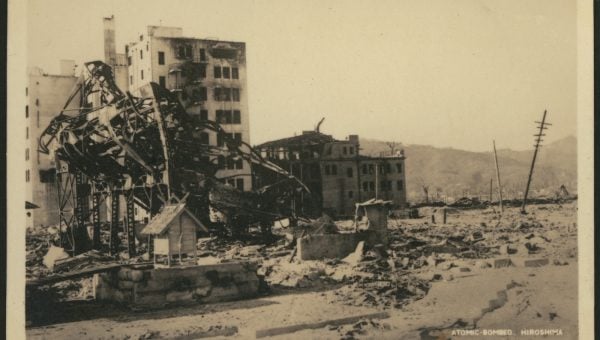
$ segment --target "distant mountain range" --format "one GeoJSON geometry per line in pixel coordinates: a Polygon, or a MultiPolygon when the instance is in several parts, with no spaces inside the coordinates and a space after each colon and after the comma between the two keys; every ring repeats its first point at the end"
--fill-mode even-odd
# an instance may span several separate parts
{"type": "MultiPolygon", "coordinates": [[[[395,151],[403,149],[406,157],[406,178],[408,199],[413,202],[422,201],[425,197],[423,187],[427,187],[430,197],[452,200],[465,196],[479,196],[483,199],[489,199],[490,179],[493,179],[493,198],[497,200],[496,176],[493,152],[490,144],[490,152],[475,152],[446,148],[439,148],[423,145],[404,145],[396,142],[395,151]]],[[[577,187],[577,139],[572,135],[544,146],[539,150],[530,191],[531,196],[544,197],[552,196],[563,184],[570,193],[575,194],[577,187]]],[[[521,198],[525,189],[533,151],[516,151],[508,149],[502,149],[497,152],[504,198],[521,198]]],[[[363,139],[360,144],[362,154],[374,156],[390,152],[389,142],[375,140],[363,139]]]]}

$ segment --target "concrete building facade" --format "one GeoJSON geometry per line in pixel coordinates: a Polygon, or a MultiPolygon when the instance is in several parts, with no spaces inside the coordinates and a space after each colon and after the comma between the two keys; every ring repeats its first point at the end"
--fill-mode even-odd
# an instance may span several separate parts
{"type": "MultiPolygon", "coordinates": [[[[187,111],[202,120],[212,120],[219,123],[230,137],[250,144],[245,43],[183,37],[183,29],[175,27],[149,26],[146,33],[139,35],[139,40],[126,46],[129,88],[134,94],[136,89],[150,81],[155,82],[175,93],[187,111]]],[[[219,165],[220,169],[215,175],[226,183],[245,191],[252,189],[251,168],[247,161],[229,159],[222,157],[215,157],[209,160],[219,165]]],[[[202,135],[207,145],[224,146],[223,142],[214,131],[202,131],[202,135]]]]}
{"type": "MultiPolygon", "coordinates": [[[[27,227],[55,225],[59,223],[58,210],[58,199],[55,174],[55,161],[52,155],[47,155],[38,151],[38,141],[41,134],[55,116],[62,110],[66,100],[74,89],[78,79],[75,75],[75,62],[71,60],[62,60],[60,64],[60,74],[55,75],[47,74],[38,68],[29,69],[28,84],[25,90],[27,98],[25,109],[26,124],[25,129],[25,146],[24,155],[26,163],[25,177],[26,195],[26,200],[40,208],[27,209],[27,227]]],[[[74,103],[66,110],[77,108],[74,103]]]]}
{"type": "MultiPolygon", "coordinates": [[[[305,131],[300,135],[264,143],[256,147],[261,152],[261,156],[281,166],[303,181],[312,193],[310,198],[301,198],[299,208],[310,214],[319,214],[323,212],[334,215],[350,216],[354,213],[355,204],[373,198],[377,198],[392,201],[394,206],[401,208],[406,207],[405,158],[403,153],[377,157],[360,156],[359,136],[351,135],[345,140],[336,140],[331,136],[315,131],[305,131]]],[[[256,186],[267,185],[277,180],[274,175],[256,169],[256,186]]]]}

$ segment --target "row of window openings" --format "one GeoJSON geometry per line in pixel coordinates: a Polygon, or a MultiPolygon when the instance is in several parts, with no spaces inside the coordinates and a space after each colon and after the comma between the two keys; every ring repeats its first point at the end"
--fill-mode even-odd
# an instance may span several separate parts
{"type": "MultiPolygon", "coordinates": [[[[229,101],[240,102],[240,88],[213,88],[213,99],[219,101],[229,101]]],[[[207,87],[200,87],[193,90],[192,97],[198,101],[207,101],[208,97],[207,87]]],[[[162,76],[159,76],[159,86],[166,88],[166,77],[162,76]]],[[[143,69],[141,74],[143,80],[143,69]]]]}
{"type": "Polygon", "coordinates": [[[237,179],[230,179],[226,180],[225,184],[236,188],[240,190],[244,190],[244,180],[243,178],[239,178],[237,179]]]}
{"type": "MultiPolygon", "coordinates": [[[[375,182],[371,181],[367,181],[362,183],[363,191],[367,192],[371,191],[375,191],[375,182]]],[[[380,190],[383,191],[391,191],[393,190],[392,185],[392,181],[381,181],[380,184],[380,190]]],[[[396,187],[397,191],[402,191],[403,189],[403,181],[399,179],[396,183],[396,187]]]]}
{"type": "Polygon", "coordinates": [[[241,170],[245,167],[243,165],[243,160],[244,159],[240,158],[235,159],[232,157],[219,156],[218,159],[218,165],[219,169],[237,170],[241,170]]]}
{"type": "MultiPolygon", "coordinates": [[[[385,163],[387,164],[381,164],[378,166],[380,175],[381,174],[392,173],[392,167],[390,163],[385,163]]],[[[374,174],[375,170],[375,164],[363,164],[362,167],[362,173],[365,174],[374,174]]],[[[402,173],[402,164],[400,163],[396,163],[396,172],[398,173],[402,173]]]]}
{"type": "Polygon", "coordinates": [[[217,134],[217,146],[224,146],[225,144],[225,140],[223,137],[223,135],[229,139],[230,140],[234,140],[239,143],[243,142],[242,141],[242,134],[240,133],[226,133],[222,134],[217,134]]]}
{"type": "MultiPolygon", "coordinates": [[[[344,146],[342,149],[342,154],[345,155],[349,154],[352,155],[354,154],[354,147],[352,146],[348,147],[344,146]]],[[[327,150],[327,155],[331,155],[332,153],[332,149],[330,146],[327,150]]]]}

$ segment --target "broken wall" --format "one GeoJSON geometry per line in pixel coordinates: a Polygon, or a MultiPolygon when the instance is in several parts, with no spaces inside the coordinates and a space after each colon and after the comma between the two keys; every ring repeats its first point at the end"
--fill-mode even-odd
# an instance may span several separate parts
{"type": "Polygon", "coordinates": [[[244,262],[235,262],[211,265],[201,265],[164,268],[147,268],[125,267],[116,272],[103,273],[94,275],[94,298],[98,301],[116,302],[134,307],[151,307],[155,308],[167,305],[175,305],[197,303],[206,303],[228,301],[254,297],[258,294],[259,280],[256,274],[256,265],[244,262]]]}

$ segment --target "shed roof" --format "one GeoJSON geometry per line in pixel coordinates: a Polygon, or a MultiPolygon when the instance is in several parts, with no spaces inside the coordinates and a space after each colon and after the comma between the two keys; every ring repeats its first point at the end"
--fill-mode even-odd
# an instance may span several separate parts
{"type": "Polygon", "coordinates": [[[195,223],[201,225],[197,218],[190,213],[186,208],[186,202],[180,202],[176,204],[169,204],[165,205],[160,213],[154,217],[150,221],[144,228],[141,232],[142,235],[160,235],[164,233],[167,229],[169,224],[177,217],[184,212],[190,216],[195,223]]]}

